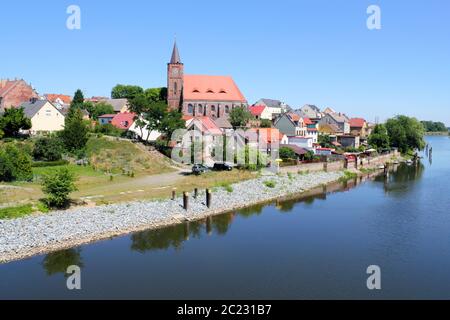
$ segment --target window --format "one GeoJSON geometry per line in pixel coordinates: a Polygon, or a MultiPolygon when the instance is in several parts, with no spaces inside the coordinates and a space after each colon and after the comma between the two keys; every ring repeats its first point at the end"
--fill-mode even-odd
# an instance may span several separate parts
{"type": "Polygon", "coordinates": [[[198,107],[198,112],[201,114],[203,114],[203,108],[202,104],[199,104],[198,107]]]}
{"type": "Polygon", "coordinates": [[[174,82],[174,94],[177,94],[178,89],[177,91],[178,88],[177,87],[177,82],[174,82]]]}
{"type": "Polygon", "coordinates": [[[225,113],[227,113],[227,115],[230,111],[230,109],[228,105],[226,105],[225,108],[225,113]]]}
{"type": "Polygon", "coordinates": [[[194,108],[192,104],[189,104],[188,107],[188,112],[189,114],[193,114],[194,108]]]}
{"type": "Polygon", "coordinates": [[[219,92],[219,93],[224,94],[226,94],[226,91],[223,89],[222,88],[219,92]]]}
{"type": "Polygon", "coordinates": [[[215,92],[211,89],[209,89],[205,92],[209,93],[213,93],[215,92]]]}
{"type": "Polygon", "coordinates": [[[214,105],[211,106],[211,111],[214,112],[216,111],[216,109],[214,105]]]}
{"type": "Polygon", "coordinates": [[[46,110],[45,112],[46,116],[51,116],[52,112],[51,114],[51,110],[46,110]]]}
{"type": "Polygon", "coordinates": [[[194,93],[199,93],[199,90],[198,89],[194,89],[193,92],[194,93]]]}

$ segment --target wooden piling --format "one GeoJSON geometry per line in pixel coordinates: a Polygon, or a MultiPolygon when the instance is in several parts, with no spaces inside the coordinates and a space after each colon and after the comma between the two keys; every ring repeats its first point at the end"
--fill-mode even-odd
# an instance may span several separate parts
{"type": "Polygon", "coordinates": [[[194,198],[197,199],[198,195],[198,188],[195,188],[194,191],[194,198]]]}
{"type": "Polygon", "coordinates": [[[211,207],[212,201],[212,193],[210,189],[206,189],[206,205],[209,209],[211,207]]]}
{"type": "Polygon", "coordinates": [[[189,193],[187,192],[183,192],[183,206],[184,210],[188,210],[189,208],[189,193]]]}
{"type": "Polygon", "coordinates": [[[172,191],[172,201],[175,201],[176,197],[176,189],[175,187],[172,191]]]}

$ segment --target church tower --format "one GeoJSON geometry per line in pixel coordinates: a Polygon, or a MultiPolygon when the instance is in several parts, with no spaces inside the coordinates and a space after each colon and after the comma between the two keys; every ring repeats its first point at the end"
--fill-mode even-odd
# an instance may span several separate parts
{"type": "Polygon", "coordinates": [[[180,109],[182,101],[183,83],[184,71],[184,66],[180,58],[179,53],[176,42],[175,42],[170,63],[168,63],[167,85],[168,93],[168,105],[170,109],[180,109]]]}

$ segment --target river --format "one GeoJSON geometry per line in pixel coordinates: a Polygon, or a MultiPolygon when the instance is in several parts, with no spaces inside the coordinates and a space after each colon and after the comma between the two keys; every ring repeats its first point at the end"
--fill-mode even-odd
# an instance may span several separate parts
{"type": "Polygon", "coordinates": [[[450,139],[446,137],[428,137],[428,142],[434,148],[432,161],[426,157],[416,166],[401,165],[387,180],[382,176],[355,185],[353,182],[314,196],[258,206],[194,223],[132,234],[71,249],[0,265],[0,299],[32,298],[89,299],[105,298],[170,299],[433,299],[450,299],[450,139]],[[70,265],[81,266],[81,290],[67,290],[65,269],[70,265]],[[381,268],[381,290],[368,290],[366,269],[372,264],[381,268]]]}

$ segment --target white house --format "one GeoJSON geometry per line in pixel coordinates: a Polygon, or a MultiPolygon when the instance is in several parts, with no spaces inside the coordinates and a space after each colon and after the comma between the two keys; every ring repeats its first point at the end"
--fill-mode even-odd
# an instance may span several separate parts
{"type": "Polygon", "coordinates": [[[290,136],[289,138],[288,136],[288,144],[291,145],[295,145],[301,148],[303,148],[309,150],[313,150],[313,146],[314,142],[313,143],[313,138],[309,137],[294,136],[290,136]]]}
{"type": "MultiPolygon", "coordinates": [[[[134,121],[132,125],[130,126],[128,130],[129,132],[133,132],[136,136],[141,138],[142,140],[151,141],[155,141],[162,135],[160,132],[156,131],[150,131],[145,128],[145,126],[142,128],[138,126],[137,125],[137,121],[134,121]]],[[[145,122],[147,121],[143,120],[145,124],[145,122]]]]}

